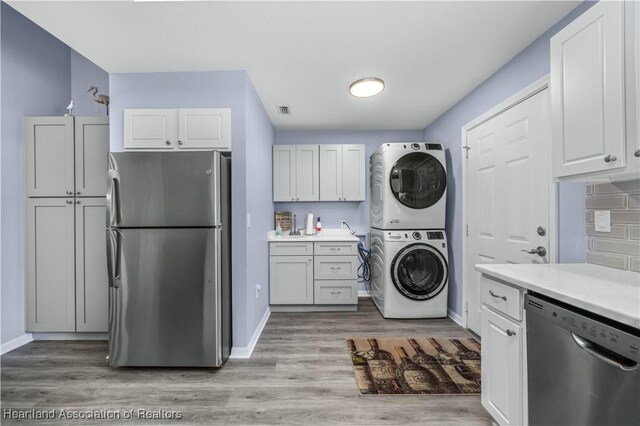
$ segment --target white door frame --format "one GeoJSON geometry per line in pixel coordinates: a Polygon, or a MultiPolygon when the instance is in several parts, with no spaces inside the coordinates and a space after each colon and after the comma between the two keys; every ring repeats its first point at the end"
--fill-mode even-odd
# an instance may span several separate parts
{"type": "MultiPolygon", "coordinates": [[[[549,88],[549,75],[546,75],[519,92],[479,116],[462,127],[461,147],[462,155],[462,227],[463,239],[462,268],[462,324],[466,329],[467,325],[468,299],[467,294],[468,290],[467,273],[467,227],[468,223],[467,216],[468,211],[467,204],[467,161],[465,147],[467,147],[467,135],[469,131],[540,92],[549,88]]],[[[552,187],[550,193],[550,214],[549,239],[550,249],[549,259],[550,263],[558,263],[558,237],[557,233],[558,227],[558,213],[557,209],[558,185],[553,181],[551,168],[549,168],[548,182],[552,187]]],[[[551,155],[551,123],[549,123],[548,135],[549,147],[549,152],[551,155]]]]}

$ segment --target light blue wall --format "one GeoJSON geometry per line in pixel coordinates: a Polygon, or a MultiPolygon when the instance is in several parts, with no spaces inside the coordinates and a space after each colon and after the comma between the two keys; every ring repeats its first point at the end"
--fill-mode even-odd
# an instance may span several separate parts
{"type": "MultiPolygon", "coordinates": [[[[247,234],[246,256],[247,262],[247,307],[246,311],[247,331],[247,337],[250,339],[269,305],[269,270],[268,245],[266,239],[267,232],[272,229],[274,206],[272,200],[272,168],[271,159],[272,147],[275,142],[275,130],[259,97],[249,78],[246,78],[246,103],[246,210],[251,219],[247,234]],[[256,284],[261,284],[262,290],[256,298],[256,284]]],[[[242,222],[242,217],[237,219],[242,222]]]]}
{"type": "Polygon", "coordinates": [[[25,284],[24,267],[25,235],[23,133],[23,117],[37,115],[63,115],[69,100],[70,92],[70,49],[65,45],[6,4],[2,2],[0,27],[1,37],[1,113],[1,206],[2,252],[1,265],[1,338],[2,344],[25,333],[24,290],[25,284]]]}
{"type": "MultiPolygon", "coordinates": [[[[483,113],[549,73],[550,69],[550,38],[561,29],[590,7],[594,3],[584,2],[547,31],[480,85],[426,128],[423,137],[427,140],[443,143],[450,151],[448,169],[449,174],[447,218],[447,233],[450,240],[450,280],[449,307],[459,315],[462,311],[462,202],[461,188],[462,177],[461,129],[466,124],[483,113]]],[[[570,196],[572,191],[582,191],[581,195],[584,199],[584,188],[578,185],[562,189],[563,196],[560,200],[559,210],[562,218],[574,218],[578,206],[574,201],[576,197],[570,196]]],[[[564,232],[557,238],[566,242],[582,236],[586,239],[583,221],[584,207],[579,217],[575,217],[575,226],[571,226],[571,219],[560,221],[566,225],[560,229],[564,232]]],[[[560,258],[576,260],[571,254],[564,255],[560,252],[560,258]]],[[[566,249],[569,243],[560,246],[566,249]]]]}
{"type": "Polygon", "coordinates": [[[370,218],[370,203],[369,172],[368,163],[370,155],[383,143],[395,142],[422,141],[424,137],[422,130],[392,130],[388,131],[276,131],[276,144],[364,144],[366,156],[365,180],[366,196],[364,202],[317,202],[275,203],[276,211],[290,211],[297,214],[298,226],[304,226],[304,221],[307,214],[311,210],[316,218],[320,216],[324,228],[340,228],[341,220],[346,220],[352,228],[360,234],[365,234],[369,232],[370,218]]]}
{"type": "Polygon", "coordinates": [[[108,95],[109,91],[109,75],[102,69],[74,50],[71,50],[71,94],[70,99],[74,99],[74,106],[73,115],[80,116],[107,115],[105,106],[95,102],[87,91],[90,86],[97,86],[100,94],[108,95]]]}
{"type": "Polygon", "coordinates": [[[262,316],[266,307],[266,295],[268,276],[266,269],[267,258],[260,259],[250,258],[250,268],[247,255],[255,249],[249,247],[249,242],[257,244],[260,239],[266,243],[264,223],[273,213],[272,204],[259,195],[265,192],[270,194],[270,161],[263,156],[265,151],[270,153],[273,140],[273,128],[265,122],[266,117],[245,71],[215,71],[211,72],[145,73],[110,74],[109,87],[111,100],[110,115],[110,143],[112,151],[123,151],[123,109],[128,108],[232,108],[232,230],[233,330],[234,347],[246,346],[254,330],[255,316],[262,316]],[[248,236],[245,218],[249,208],[255,209],[251,215],[256,226],[250,230],[257,234],[248,236]],[[255,281],[260,282],[265,290],[261,298],[255,299],[255,281]],[[253,169],[248,173],[247,168],[249,161],[253,169]]]}

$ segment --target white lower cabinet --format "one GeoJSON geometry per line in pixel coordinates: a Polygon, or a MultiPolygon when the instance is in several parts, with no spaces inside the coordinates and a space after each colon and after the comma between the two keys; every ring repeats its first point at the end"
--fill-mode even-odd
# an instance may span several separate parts
{"type": "Polygon", "coordinates": [[[313,304],[313,256],[286,256],[274,255],[270,257],[270,304],[313,304]]]}
{"type": "Polygon", "coordinates": [[[483,406],[499,425],[522,425],[527,423],[526,408],[526,390],[525,321],[522,310],[523,294],[521,290],[483,276],[480,283],[483,301],[485,292],[492,299],[502,302],[509,302],[520,307],[516,315],[519,319],[511,317],[516,313],[502,310],[499,304],[489,305],[484,302],[481,311],[482,357],[482,390],[481,401],[483,406]],[[514,298],[518,300],[509,300],[514,298]]]}
{"type": "Polygon", "coordinates": [[[269,243],[270,261],[270,304],[273,310],[311,311],[316,310],[355,310],[357,306],[357,260],[355,242],[277,242],[273,241],[269,243]]]}
{"type": "Polygon", "coordinates": [[[108,293],[105,232],[106,214],[106,198],[91,198],[28,198],[27,203],[27,267],[26,272],[27,332],[108,332],[108,293]]]}

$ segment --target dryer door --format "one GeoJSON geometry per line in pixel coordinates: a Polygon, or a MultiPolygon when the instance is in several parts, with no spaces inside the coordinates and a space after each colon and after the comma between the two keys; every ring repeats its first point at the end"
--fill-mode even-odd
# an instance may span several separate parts
{"type": "Polygon", "coordinates": [[[389,180],[391,191],[396,199],[405,206],[415,209],[422,209],[430,207],[439,201],[444,194],[446,187],[446,171],[440,162],[436,158],[429,154],[424,152],[412,152],[398,159],[391,170],[389,180]]]}
{"type": "Polygon", "coordinates": [[[396,288],[405,296],[414,300],[427,300],[432,298],[439,294],[445,286],[448,278],[448,265],[441,253],[432,246],[424,243],[414,243],[404,247],[397,253],[392,262],[391,267],[391,272],[392,280],[396,288]]]}

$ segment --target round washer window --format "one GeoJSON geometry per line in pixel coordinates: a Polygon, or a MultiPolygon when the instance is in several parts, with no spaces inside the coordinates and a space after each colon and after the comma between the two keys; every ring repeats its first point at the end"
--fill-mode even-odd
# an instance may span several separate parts
{"type": "Polygon", "coordinates": [[[394,196],[399,202],[408,207],[416,209],[422,209],[427,208],[433,205],[441,199],[446,189],[446,173],[444,168],[440,162],[430,154],[423,152],[413,152],[403,156],[394,164],[390,174],[390,187],[394,196]]]}
{"type": "Polygon", "coordinates": [[[405,247],[395,256],[391,266],[392,280],[396,288],[405,296],[414,300],[426,300],[434,297],[441,292],[445,285],[448,277],[448,267],[446,261],[438,251],[430,245],[422,243],[414,243],[405,247]]]}

